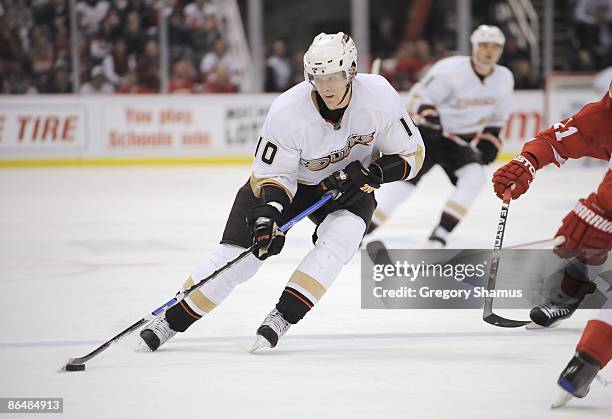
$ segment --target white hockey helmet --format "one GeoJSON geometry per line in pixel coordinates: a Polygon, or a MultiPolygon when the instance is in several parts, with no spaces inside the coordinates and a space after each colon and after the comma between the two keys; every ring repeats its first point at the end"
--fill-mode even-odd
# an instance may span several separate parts
{"type": "Polygon", "coordinates": [[[304,77],[306,81],[312,82],[313,76],[318,75],[329,74],[344,71],[349,82],[351,82],[356,75],[357,55],[357,50],[354,42],[350,36],[342,32],[334,34],[321,33],[316,36],[304,56],[304,77]]]}
{"type": "Polygon", "coordinates": [[[489,25],[480,25],[471,35],[470,39],[472,46],[474,52],[480,43],[494,43],[499,45],[503,49],[505,42],[505,37],[502,31],[498,27],[489,25]]]}

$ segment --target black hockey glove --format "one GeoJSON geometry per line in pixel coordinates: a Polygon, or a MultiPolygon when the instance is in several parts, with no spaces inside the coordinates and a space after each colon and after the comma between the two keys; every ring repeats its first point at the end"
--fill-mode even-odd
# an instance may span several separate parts
{"type": "Polygon", "coordinates": [[[477,140],[476,148],[481,151],[480,157],[484,165],[485,164],[489,164],[494,161],[497,157],[498,152],[501,146],[501,141],[494,135],[490,133],[484,132],[477,135],[475,139],[477,140]]]}
{"type": "Polygon", "coordinates": [[[428,105],[424,105],[419,108],[416,115],[414,118],[415,123],[418,127],[422,135],[428,139],[438,139],[443,137],[443,130],[439,113],[434,107],[428,105]]]}
{"type": "Polygon", "coordinates": [[[381,178],[380,174],[375,173],[364,167],[361,162],[357,160],[348,164],[345,169],[337,171],[319,183],[322,192],[337,191],[334,198],[336,205],[349,206],[358,201],[368,194],[372,193],[374,190],[380,188],[381,178]]]}
{"type": "Polygon", "coordinates": [[[253,243],[258,245],[253,249],[253,253],[259,260],[264,260],[268,257],[274,255],[279,254],[283,247],[285,242],[285,235],[280,230],[280,226],[281,212],[275,206],[268,204],[261,204],[250,208],[247,217],[247,222],[253,238],[253,243]]]}

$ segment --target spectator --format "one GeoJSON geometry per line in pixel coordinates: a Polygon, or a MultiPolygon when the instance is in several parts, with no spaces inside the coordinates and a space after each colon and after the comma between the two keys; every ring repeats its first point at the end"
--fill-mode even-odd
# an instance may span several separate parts
{"type": "Polygon", "coordinates": [[[433,63],[429,45],[425,40],[421,40],[414,42],[402,42],[391,60],[385,60],[383,67],[383,74],[397,90],[407,90],[422,77],[427,69],[433,63]]]}
{"type": "Polygon", "coordinates": [[[294,52],[292,56],[291,62],[292,74],[290,81],[291,85],[295,85],[303,81],[304,81],[304,65],[303,61],[304,57],[304,51],[299,50],[294,52]]]}
{"type": "Polygon", "coordinates": [[[231,77],[224,67],[218,67],[214,72],[215,77],[209,78],[206,82],[203,89],[205,93],[233,93],[237,92],[237,86],[231,81],[231,77]]]}
{"type": "Polygon", "coordinates": [[[172,78],[170,79],[168,89],[170,93],[196,93],[197,89],[195,81],[196,70],[190,60],[183,58],[176,62],[173,67],[172,78]]]}
{"type": "Polygon", "coordinates": [[[237,60],[227,49],[224,40],[221,38],[215,42],[213,51],[206,54],[203,58],[200,65],[200,71],[205,85],[213,88],[217,87],[221,88],[224,93],[229,90],[237,91],[240,84],[239,64],[237,60]],[[229,89],[227,84],[234,87],[229,89]],[[217,80],[218,78],[223,80],[217,80]]]}
{"type": "Polygon", "coordinates": [[[40,27],[34,26],[31,32],[31,56],[32,70],[36,79],[37,79],[39,84],[43,84],[50,76],[50,72],[52,68],[54,59],[53,54],[53,49],[49,41],[45,37],[40,27]]]}
{"type": "Polygon", "coordinates": [[[574,18],[576,25],[575,29],[577,34],[580,48],[588,52],[593,63],[596,68],[602,68],[612,63],[610,56],[612,53],[612,0],[580,0],[576,5],[574,12],[574,18]]]}
{"type": "Polygon", "coordinates": [[[152,1],[148,1],[149,5],[145,0],[129,0],[122,12],[128,15],[132,13],[136,13],[140,18],[142,27],[146,29],[157,25],[158,21],[157,13],[152,1]]]}
{"type": "Polygon", "coordinates": [[[111,11],[102,22],[100,32],[99,30],[98,35],[105,39],[110,45],[118,38],[122,36],[122,31],[123,29],[120,25],[120,20],[116,13],[113,11],[111,11]]]}
{"type": "Polygon", "coordinates": [[[76,6],[76,11],[78,15],[79,26],[85,35],[92,35],[98,32],[100,28],[100,24],[107,14],[110,8],[110,5],[108,1],[87,0],[85,1],[79,1],[76,6]]]}
{"type": "MultiPolygon", "coordinates": [[[[33,20],[32,13],[25,0],[19,0],[12,2],[2,2],[5,7],[5,12],[6,22],[9,26],[10,29],[16,31],[17,34],[24,37],[33,26],[33,20]]],[[[29,48],[24,45],[25,50],[29,48]]]]}
{"type": "Polygon", "coordinates": [[[185,22],[190,29],[195,29],[202,26],[206,17],[211,15],[215,20],[218,14],[218,10],[217,6],[213,4],[206,0],[196,0],[184,7],[185,22]]]}
{"type": "Polygon", "coordinates": [[[265,92],[281,92],[286,90],[289,86],[291,75],[291,64],[287,54],[287,50],[285,42],[282,40],[276,40],[273,45],[273,54],[266,60],[265,87],[265,92]]]}
{"type": "Polygon", "coordinates": [[[429,68],[434,62],[431,52],[430,44],[425,40],[417,40],[415,43],[415,50],[414,55],[410,63],[410,77],[412,82],[415,83],[423,77],[429,68]]]}
{"type": "Polygon", "coordinates": [[[90,47],[89,54],[96,62],[100,62],[111,52],[111,47],[108,40],[99,33],[91,38],[90,43],[90,47]]]}
{"type": "Polygon", "coordinates": [[[107,54],[102,63],[104,70],[105,77],[118,88],[122,83],[122,78],[128,71],[136,66],[133,55],[128,57],[127,52],[127,46],[125,40],[122,38],[118,38],[115,42],[112,53],[111,54],[107,54]]]}
{"type": "Polygon", "coordinates": [[[139,54],[143,50],[146,38],[145,37],[141,30],[141,20],[140,15],[136,12],[132,12],[127,15],[127,24],[126,29],[123,35],[126,42],[128,54],[139,54]]]}
{"type": "Polygon", "coordinates": [[[3,85],[2,87],[3,93],[10,94],[38,94],[38,89],[33,84],[30,76],[31,72],[21,61],[17,61],[11,64],[12,71],[7,74],[5,79],[3,79],[3,85]]]}
{"type": "Polygon", "coordinates": [[[56,60],[59,59],[69,62],[70,60],[70,41],[67,26],[57,26],[55,32],[53,40],[53,46],[56,60]]]}
{"type": "Polygon", "coordinates": [[[72,86],[69,71],[67,65],[61,63],[57,65],[55,69],[48,93],[63,94],[67,94],[72,93],[72,86]]]}
{"type": "Polygon", "coordinates": [[[68,27],[68,14],[67,1],[63,0],[52,0],[50,1],[34,2],[31,8],[35,24],[41,26],[47,26],[54,32],[62,28],[67,29],[68,27]]]}
{"type": "Polygon", "coordinates": [[[160,61],[157,42],[152,40],[146,41],[144,52],[139,56],[138,63],[138,70],[142,84],[153,92],[159,92],[159,67],[160,61]]]}
{"type": "Polygon", "coordinates": [[[538,80],[534,77],[531,66],[531,62],[527,59],[523,58],[512,61],[511,68],[514,76],[515,84],[515,89],[536,89],[540,88],[538,80]]]}
{"type": "Polygon", "coordinates": [[[612,0],[577,0],[574,12],[574,18],[577,23],[589,25],[597,25],[601,18],[602,11],[608,18],[612,17],[612,0]]]}
{"type": "Polygon", "coordinates": [[[168,40],[171,50],[171,59],[177,58],[186,55],[191,54],[191,32],[183,21],[182,16],[178,11],[174,10],[169,19],[168,32],[168,40]]]}
{"type": "MultiPolygon", "coordinates": [[[[10,67],[13,62],[25,59],[26,56],[22,42],[16,31],[10,29],[8,18],[1,16],[0,19],[0,61],[4,62],[5,66],[10,67]]],[[[7,67],[4,71],[8,71],[7,67]]]]}
{"type": "Polygon", "coordinates": [[[191,44],[193,47],[193,57],[195,64],[201,61],[204,55],[212,50],[217,40],[222,38],[221,31],[216,18],[212,15],[208,15],[201,25],[191,30],[190,35],[191,44]]]}
{"type": "Polygon", "coordinates": [[[139,89],[138,76],[135,70],[131,70],[125,74],[121,80],[121,85],[117,93],[124,94],[132,94],[143,93],[139,89]]]}
{"type": "Polygon", "coordinates": [[[596,70],[596,66],[591,52],[585,49],[581,49],[571,58],[572,62],[571,68],[577,71],[591,72],[596,70]]]}
{"type": "Polygon", "coordinates": [[[94,66],[91,72],[91,81],[86,83],[81,86],[80,91],[81,94],[112,94],[115,90],[113,86],[105,80],[103,67],[98,65],[99,66],[94,66]]]}

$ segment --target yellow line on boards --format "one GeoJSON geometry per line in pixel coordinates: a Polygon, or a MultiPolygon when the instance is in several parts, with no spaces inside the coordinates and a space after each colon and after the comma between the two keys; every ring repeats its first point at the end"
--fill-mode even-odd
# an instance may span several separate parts
{"type": "MultiPolygon", "coordinates": [[[[186,158],[174,157],[170,158],[166,157],[152,158],[93,158],[51,159],[0,160],[0,168],[13,167],[50,167],[73,166],[124,166],[147,165],[217,165],[250,164],[253,158],[249,156],[212,156],[210,157],[200,157],[186,158]]],[[[501,162],[510,160],[520,152],[500,152],[496,161],[501,162]]]]}

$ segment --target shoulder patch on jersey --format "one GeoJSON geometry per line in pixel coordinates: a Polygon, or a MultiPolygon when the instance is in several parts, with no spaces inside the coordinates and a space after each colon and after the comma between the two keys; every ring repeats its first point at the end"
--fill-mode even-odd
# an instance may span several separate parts
{"type": "Polygon", "coordinates": [[[339,150],[333,152],[326,156],[320,158],[308,160],[302,159],[300,163],[312,171],[319,171],[324,169],[333,163],[336,163],[343,160],[348,157],[353,147],[360,144],[368,146],[373,140],[374,138],[375,131],[368,134],[352,134],[347,138],[345,147],[339,150]]]}

